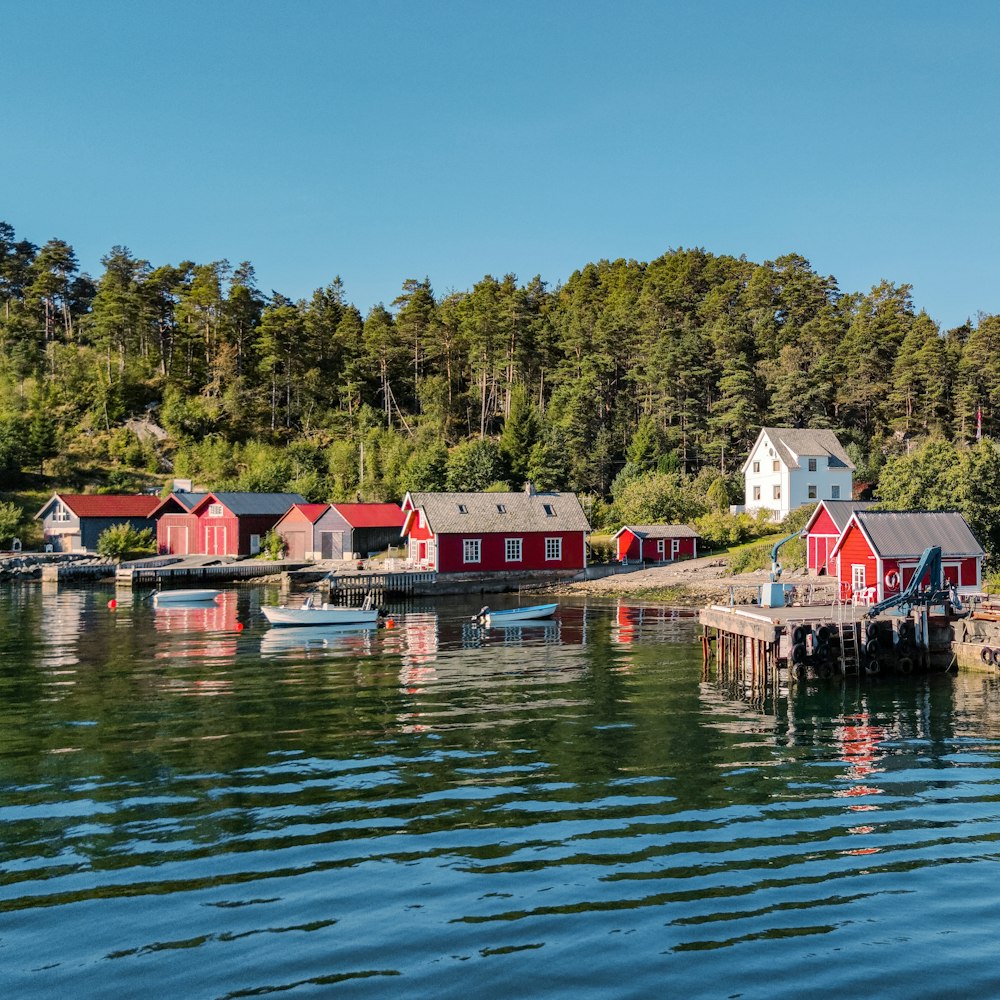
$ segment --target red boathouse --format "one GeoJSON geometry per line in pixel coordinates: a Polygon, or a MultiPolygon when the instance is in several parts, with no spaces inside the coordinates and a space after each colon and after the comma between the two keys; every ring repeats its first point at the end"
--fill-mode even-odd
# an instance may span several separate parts
{"type": "Polygon", "coordinates": [[[854,594],[871,603],[880,601],[897,593],[908,584],[925,549],[932,546],[941,547],[944,578],[962,593],[975,593],[981,589],[983,550],[962,516],[955,512],[897,512],[860,510],[853,513],[832,554],[838,561],[838,578],[842,595],[854,594]]]}
{"type": "Polygon", "coordinates": [[[624,562],[666,562],[696,557],[699,534],[688,525],[672,524],[655,525],[625,525],[615,535],[617,560],[624,562]]]}
{"type": "Polygon", "coordinates": [[[803,529],[805,534],[807,555],[807,566],[809,571],[818,575],[837,576],[837,563],[833,556],[833,550],[843,531],[847,526],[854,511],[868,509],[873,505],[873,501],[835,500],[826,499],[820,502],[803,529]]]}
{"type": "Polygon", "coordinates": [[[522,493],[407,493],[402,506],[405,519],[402,533],[408,540],[410,562],[419,567],[445,573],[508,573],[532,571],[580,571],[586,567],[586,536],[591,528],[574,493],[536,492],[529,487],[522,493]]]}

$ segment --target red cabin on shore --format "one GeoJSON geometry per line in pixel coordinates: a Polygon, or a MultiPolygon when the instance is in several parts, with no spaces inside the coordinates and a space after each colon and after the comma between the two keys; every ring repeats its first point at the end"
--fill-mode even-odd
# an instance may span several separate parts
{"type": "MultiPolygon", "coordinates": [[[[160,518],[157,538],[160,546],[170,545],[169,527],[183,524],[194,530],[188,534],[188,554],[227,556],[245,556],[259,553],[263,537],[293,504],[306,502],[299,494],[278,493],[219,492],[201,495],[188,511],[189,521],[175,520],[163,525],[164,517],[160,518]]],[[[180,514],[175,508],[171,513],[180,514]]]]}
{"type": "Polygon", "coordinates": [[[810,572],[820,575],[837,576],[837,563],[833,556],[834,547],[850,521],[852,513],[857,510],[866,510],[873,506],[873,501],[835,500],[826,499],[820,502],[804,527],[807,555],[807,566],[810,572]]]}
{"type": "Polygon", "coordinates": [[[403,514],[399,505],[392,503],[340,503],[336,504],[295,504],[273,528],[285,541],[288,558],[296,560],[338,560],[365,557],[372,553],[382,551],[394,544],[398,545],[403,521],[403,514]]]}
{"type": "Polygon", "coordinates": [[[209,494],[180,491],[175,491],[165,498],[153,512],[151,516],[156,522],[157,546],[160,554],[183,555],[200,553],[199,545],[198,518],[191,513],[193,507],[209,494]]]}
{"type": "Polygon", "coordinates": [[[408,493],[402,506],[405,519],[401,533],[408,538],[410,563],[443,573],[513,573],[531,571],[580,571],[586,567],[586,535],[590,528],[577,497],[571,493],[539,493],[530,488],[520,493],[408,493]]]}
{"type": "Polygon", "coordinates": [[[617,560],[624,562],[665,562],[696,557],[698,533],[688,525],[625,525],[615,535],[617,560]]]}
{"type": "Polygon", "coordinates": [[[878,602],[897,593],[908,584],[925,549],[932,546],[941,547],[943,573],[946,581],[956,587],[960,593],[976,593],[981,588],[983,550],[962,516],[955,512],[897,512],[860,510],[853,513],[831,556],[838,560],[838,578],[842,595],[855,594],[870,602],[878,602]]]}

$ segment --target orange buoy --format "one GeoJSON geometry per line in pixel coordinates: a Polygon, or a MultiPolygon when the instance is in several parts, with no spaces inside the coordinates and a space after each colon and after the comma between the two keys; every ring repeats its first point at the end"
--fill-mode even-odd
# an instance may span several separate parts
{"type": "Polygon", "coordinates": [[[243,631],[244,627],[243,623],[241,622],[237,622],[235,628],[237,632],[243,631]]]}
{"type": "Polygon", "coordinates": [[[392,629],[395,625],[394,619],[388,618],[385,623],[387,629],[392,629]]]}
{"type": "Polygon", "coordinates": [[[117,606],[117,600],[113,598],[108,601],[107,606],[110,610],[115,610],[117,606]]]}

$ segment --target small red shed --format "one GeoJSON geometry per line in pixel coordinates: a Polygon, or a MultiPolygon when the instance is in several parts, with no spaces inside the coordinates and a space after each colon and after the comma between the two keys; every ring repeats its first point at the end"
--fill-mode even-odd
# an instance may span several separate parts
{"type": "Polygon", "coordinates": [[[205,555],[232,556],[256,555],[260,550],[263,537],[293,505],[306,503],[300,494],[285,493],[218,492],[205,494],[191,509],[191,513],[197,520],[197,553],[205,555]]]}
{"type": "Polygon", "coordinates": [[[408,493],[402,506],[405,519],[402,532],[408,540],[410,562],[439,572],[512,573],[530,571],[579,571],[586,567],[586,535],[591,528],[574,493],[536,492],[530,485],[523,493],[408,493]]]}
{"type": "Polygon", "coordinates": [[[810,572],[820,575],[837,576],[837,566],[832,554],[837,541],[849,522],[852,514],[857,510],[866,510],[873,506],[873,501],[837,500],[827,500],[820,501],[804,528],[807,554],[807,566],[810,572]]]}
{"type": "Polygon", "coordinates": [[[962,593],[977,593],[981,586],[984,551],[973,535],[965,519],[958,512],[899,512],[860,510],[854,512],[834,548],[832,557],[838,561],[838,578],[842,593],[852,592],[876,603],[897,593],[908,584],[924,551],[931,546],[941,547],[944,578],[962,593]]]}
{"type": "Polygon", "coordinates": [[[625,525],[615,534],[617,559],[622,562],[665,562],[696,557],[698,533],[688,525],[625,525]]]}
{"type": "Polygon", "coordinates": [[[400,505],[392,503],[340,503],[336,504],[296,504],[275,524],[274,529],[285,540],[287,557],[293,559],[320,560],[352,559],[356,553],[360,558],[400,543],[400,534],[404,518],[400,505]]]}
{"type": "Polygon", "coordinates": [[[165,498],[153,512],[151,516],[156,522],[157,545],[159,553],[176,555],[199,554],[198,518],[191,513],[193,507],[208,494],[182,491],[175,491],[165,498]]]}

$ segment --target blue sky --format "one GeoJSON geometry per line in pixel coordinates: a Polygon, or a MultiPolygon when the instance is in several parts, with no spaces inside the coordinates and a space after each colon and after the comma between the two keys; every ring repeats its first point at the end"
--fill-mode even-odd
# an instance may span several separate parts
{"type": "Polygon", "coordinates": [[[362,309],[394,299],[405,279],[429,277],[436,294],[469,288],[486,273],[559,283],[590,260],[621,257],[649,260],[678,245],[762,260],[797,251],[846,290],[867,290],[882,279],[913,284],[914,302],[947,329],[981,312],[1000,312],[999,73],[995,70],[1000,4],[970,2],[790,3],[396,2],[210,2],[0,2],[0,78],[5,93],[0,163],[0,216],[37,244],[55,235],[72,243],[84,268],[99,274],[101,256],[118,243],[156,264],[250,259],[262,289],[300,298],[341,274],[348,299],[362,309]]]}

